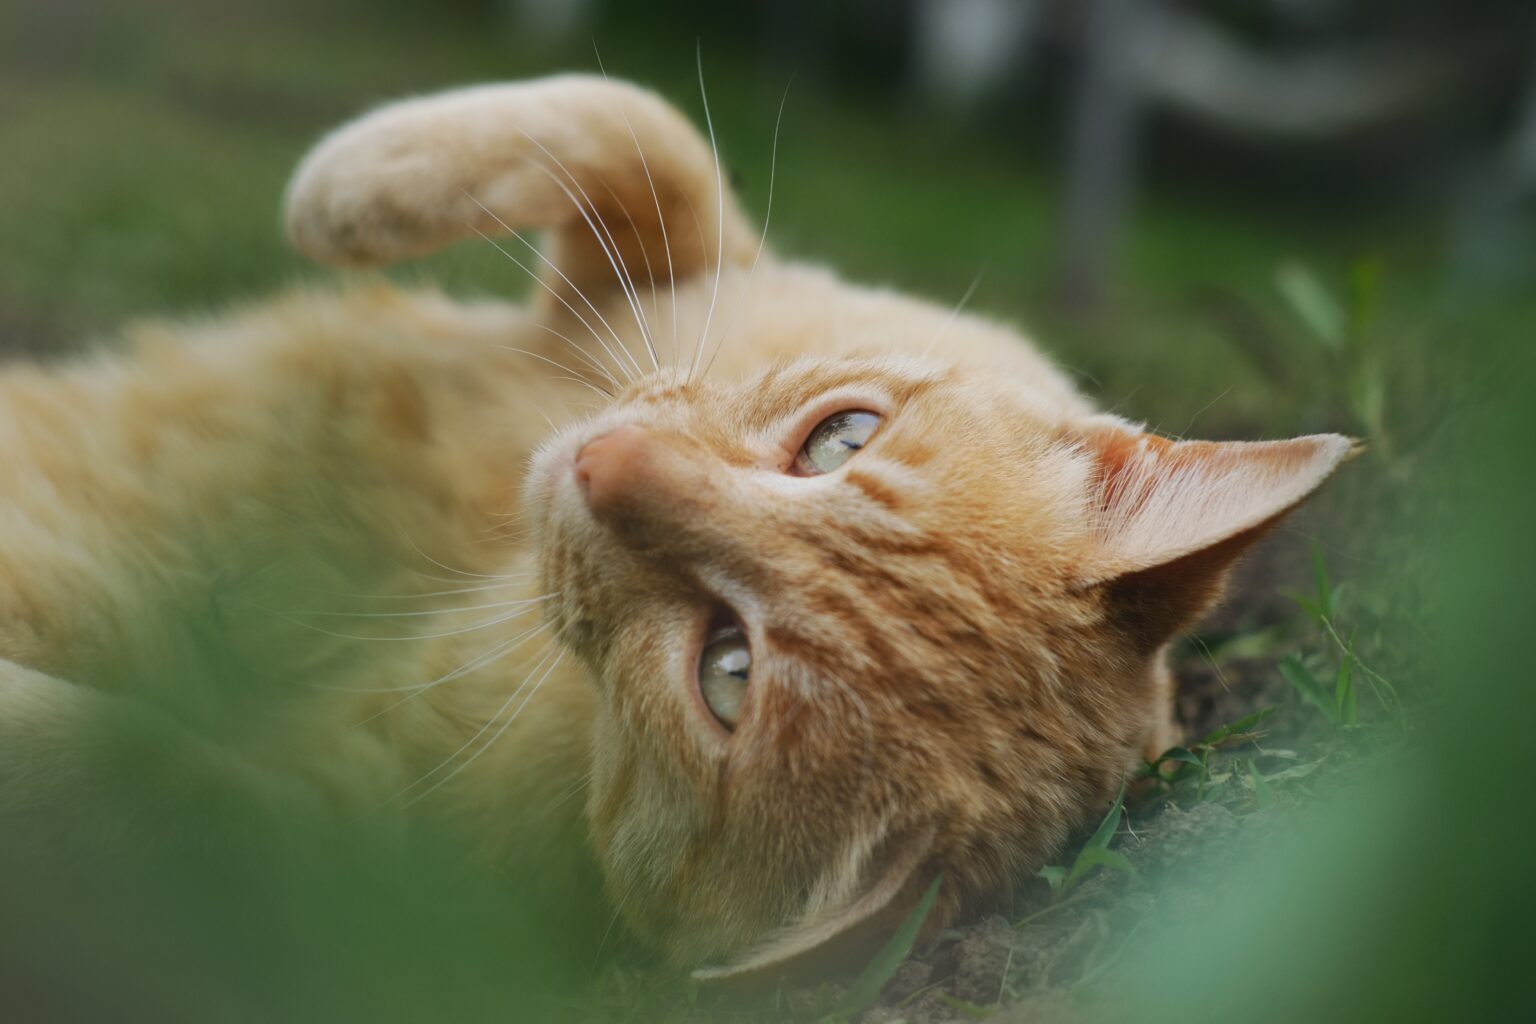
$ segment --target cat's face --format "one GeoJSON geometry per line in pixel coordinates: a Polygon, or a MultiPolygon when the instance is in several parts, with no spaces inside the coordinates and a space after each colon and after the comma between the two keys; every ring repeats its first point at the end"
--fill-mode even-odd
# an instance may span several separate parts
{"type": "Polygon", "coordinates": [[[950,910],[1039,864],[1117,785],[1150,710],[1146,650],[1104,627],[1104,599],[1077,572],[1091,538],[1094,464],[1073,430],[1034,419],[1000,387],[917,361],[864,362],[804,359],[732,387],[655,381],[633,388],[599,418],[555,439],[540,455],[530,479],[547,585],[560,635],[587,662],[602,692],[588,821],[613,897],[633,927],[685,962],[732,954],[779,928],[837,917],[883,881],[900,890],[945,870],[950,910]]]}

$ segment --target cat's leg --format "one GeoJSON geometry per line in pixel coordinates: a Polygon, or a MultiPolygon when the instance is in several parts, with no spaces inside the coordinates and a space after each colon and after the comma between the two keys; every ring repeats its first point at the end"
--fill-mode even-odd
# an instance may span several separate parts
{"type": "Polygon", "coordinates": [[[583,75],[564,75],[534,81],[463,89],[388,105],[334,131],[307,156],[293,177],[286,200],[286,224],[292,242],[310,258],[338,265],[380,265],[425,253],[477,232],[492,235],[547,228],[545,257],[524,257],[548,286],[539,301],[581,305],[584,296],[642,288],[712,270],[718,262],[743,265],[754,260],[759,243],[725,186],[715,151],[686,118],[654,94],[627,83],[583,75]]]}

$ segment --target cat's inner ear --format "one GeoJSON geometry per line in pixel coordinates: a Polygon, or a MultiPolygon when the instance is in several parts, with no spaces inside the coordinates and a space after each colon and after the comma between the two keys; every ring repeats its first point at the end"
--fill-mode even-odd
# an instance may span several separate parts
{"type": "MultiPolygon", "coordinates": [[[[890,848],[872,873],[873,880],[827,901],[770,936],[730,964],[702,968],[693,972],[695,981],[737,991],[764,991],[790,980],[801,985],[862,967],[916,908],[935,875],[923,870],[932,849],[932,831],[916,838],[911,837],[890,848]]],[[[929,926],[940,915],[930,913],[929,926]]]]}
{"type": "Polygon", "coordinates": [[[1101,417],[1082,429],[1081,439],[1091,460],[1089,494],[1093,536],[1082,572],[1085,583],[1108,588],[1110,608],[1137,642],[1152,650],[1207,610],[1219,595],[1222,583],[1233,562],[1285,514],[1307,497],[1355,450],[1352,440],[1333,433],[1266,442],[1174,441],[1145,432],[1113,417],[1101,417]]]}

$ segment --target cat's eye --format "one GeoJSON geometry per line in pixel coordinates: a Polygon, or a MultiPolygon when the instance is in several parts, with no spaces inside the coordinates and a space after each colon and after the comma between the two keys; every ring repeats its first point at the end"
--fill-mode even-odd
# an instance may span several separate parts
{"type": "Polygon", "coordinates": [[[701,654],[698,672],[700,691],[707,706],[721,724],[733,731],[739,722],[746,694],[750,670],[751,655],[747,639],[739,628],[732,626],[715,631],[708,639],[701,654]]]}
{"type": "Polygon", "coordinates": [[[813,429],[797,456],[795,462],[796,469],[806,475],[818,475],[828,473],[838,468],[867,443],[879,425],[881,418],[878,414],[865,410],[848,410],[833,415],[824,420],[813,429]]]}

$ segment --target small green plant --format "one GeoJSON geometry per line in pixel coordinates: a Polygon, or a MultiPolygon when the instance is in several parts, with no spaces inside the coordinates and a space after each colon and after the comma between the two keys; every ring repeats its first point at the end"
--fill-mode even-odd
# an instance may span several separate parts
{"type": "Polygon", "coordinates": [[[841,1024],[854,1018],[873,1005],[898,968],[911,952],[922,926],[929,914],[943,880],[941,875],[931,883],[916,906],[892,936],[848,988],[833,1010],[821,1019],[821,1024],[841,1024]]]}
{"type": "Polygon", "coordinates": [[[1320,546],[1314,543],[1312,551],[1314,578],[1314,594],[1292,595],[1294,599],[1320,629],[1335,663],[1316,665],[1321,658],[1313,658],[1315,668],[1297,654],[1286,655],[1279,662],[1280,673],[1292,687],[1336,726],[1354,727],[1360,724],[1356,682],[1364,678],[1380,703],[1390,710],[1399,706],[1397,694],[1391,683],[1362,662],[1357,653],[1354,633],[1345,638],[1338,625],[1338,602],[1344,586],[1331,584],[1320,546]]]}
{"type": "Polygon", "coordinates": [[[1058,865],[1045,866],[1037,873],[1051,888],[1053,899],[1060,900],[1085,879],[1094,868],[1106,867],[1135,877],[1136,870],[1124,856],[1108,848],[1118,829],[1122,819],[1125,788],[1123,784],[1113,804],[1093,834],[1080,850],[1070,867],[1058,865]]]}
{"type": "Polygon", "coordinates": [[[1300,334],[1320,349],[1328,363],[1328,379],[1333,383],[1335,401],[1370,444],[1390,464],[1394,447],[1386,425],[1387,388],[1383,365],[1373,340],[1381,269],[1376,261],[1362,258],[1353,265],[1343,300],[1330,291],[1310,268],[1298,262],[1285,262],[1276,271],[1275,288],[1286,308],[1301,327],[1300,334]]]}
{"type": "Polygon", "coordinates": [[[1256,728],[1279,709],[1268,706],[1220,727],[1188,746],[1177,746],[1170,748],[1144,767],[1143,774],[1171,782],[1197,774],[1202,784],[1212,778],[1212,757],[1219,751],[1241,746],[1259,738],[1264,734],[1256,728]]]}

